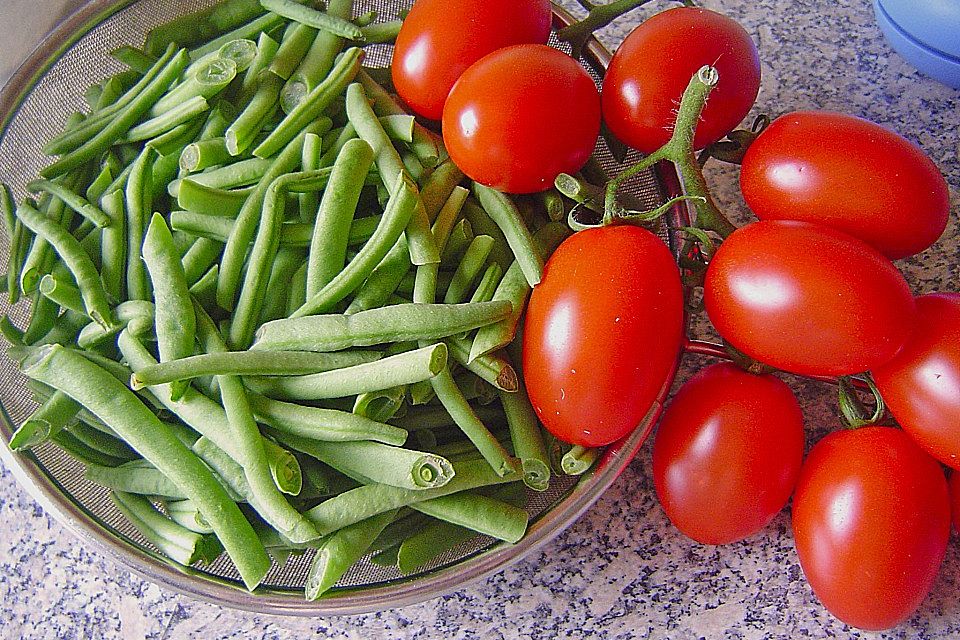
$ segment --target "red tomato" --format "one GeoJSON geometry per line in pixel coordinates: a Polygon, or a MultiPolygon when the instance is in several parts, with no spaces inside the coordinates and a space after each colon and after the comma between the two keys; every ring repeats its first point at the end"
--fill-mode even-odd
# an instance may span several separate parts
{"type": "Polygon", "coordinates": [[[773,375],[752,375],[729,362],[706,367],[684,384],[667,408],[657,432],[653,450],[653,476],[658,498],[671,522],[686,535],[703,544],[723,544],[746,538],[764,528],[784,506],[792,493],[800,470],[804,444],[803,419],[799,404],[788,386],[773,375]]]}
{"type": "Polygon", "coordinates": [[[648,19],[630,33],[617,50],[606,72],[602,92],[604,120],[618,139],[645,153],[650,153],[667,142],[674,127],[677,106],[692,76],[704,65],[713,65],[719,73],[719,84],[711,93],[696,130],[694,146],[700,149],[720,139],[736,127],[748,113],[758,94],[760,83],[760,64],[757,50],[748,33],[735,21],[721,14],[701,8],[679,7],[662,12],[648,19]]]}
{"type": "Polygon", "coordinates": [[[813,447],[803,465],[793,501],[793,531],[800,564],[815,594],[829,611],[845,623],[867,630],[879,630],[893,627],[910,617],[930,591],[944,556],[950,528],[950,508],[947,485],[942,469],[900,430],[887,427],[866,427],[831,433],[813,447]]]}
{"type": "Polygon", "coordinates": [[[843,114],[828,112],[802,111],[779,116],[750,146],[743,160],[740,181],[745,201],[761,220],[786,219],[820,223],[842,230],[872,245],[893,260],[921,252],[937,240],[946,226],[950,208],[948,186],[936,166],[916,145],[893,132],[869,121],[843,114]]]}
{"type": "Polygon", "coordinates": [[[761,221],[738,229],[723,241],[707,268],[703,301],[709,316],[720,335],[749,356],[783,370],[801,374],[842,375],[869,371],[894,357],[911,333],[916,310],[914,300],[906,281],[890,261],[872,247],[853,237],[828,227],[793,221],[761,221]]]}
{"type": "Polygon", "coordinates": [[[450,93],[443,114],[443,138],[452,159],[468,177],[504,192],[519,193],[538,192],[550,187],[558,173],[578,171],[594,151],[600,125],[600,99],[594,82],[583,68],[568,55],[545,45],[519,45],[499,50],[483,58],[465,71],[450,93]]]}
{"type": "Polygon", "coordinates": [[[445,100],[455,82],[468,67],[487,54],[510,45],[529,43],[546,43],[550,33],[551,11],[549,0],[485,0],[481,2],[470,0],[417,0],[405,20],[397,38],[393,56],[392,77],[397,93],[416,113],[433,120],[440,120],[445,100]]]}
{"type": "Polygon", "coordinates": [[[683,333],[683,299],[679,272],[671,253],[658,237],[644,229],[626,224],[579,231],[563,242],[547,262],[541,283],[533,289],[526,313],[523,347],[523,368],[527,390],[539,418],[550,432],[563,441],[584,446],[602,446],[618,440],[638,426],[652,405],[676,363],[683,333]]]}
{"type": "Polygon", "coordinates": [[[916,298],[917,317],[912,337],[896,357],[873,371],[875,380],[888,408],[907,433],[927,452],[953,468],[960,468],[960,293],[937,293],[916,298]]]}

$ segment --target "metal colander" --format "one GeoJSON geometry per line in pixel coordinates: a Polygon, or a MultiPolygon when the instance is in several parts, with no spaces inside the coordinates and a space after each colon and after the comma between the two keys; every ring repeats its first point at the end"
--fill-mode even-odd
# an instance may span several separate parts
{"type": "MultiPolygon", "coordinates": [[[[556,477],[546,493],[530,492],[528,503],[531,524],[525,539],[512,546],[480,535],[443,555],[417,573],[408,575],[364,561],[355,566],[325,598],[317,602],[304,602],[302,592],[311,553],[292,558],[283,565],[275,564],[255,594],[244,591],[235,568],[225,555],[210,566],[180,567],[166,560],[129,525],[112,503],[109,491],[84,479],[83,466],[51,443],[16,455],[0,445],[3,462],[46,510],[83,539],[106,551],[136,573],[176,591],[222,605],[268,613],[304,615],[351,614],[391,608],[439,596],[508,565],[552,539],[594,503],[630,461],[652,427],[661,407],[658,401],[633,434],[609,448],[593,470],[581,478],[556,477]]],[[[0,93],[0,178],[12,186],[17,197],[25,196],[25,186],[49,160],[40,150],[43,142],[60,132],[69,114],[83,107],[83,89],[124,69],[108,52],[123,44],[142,45],[147,32],[155,25],[211,4],[213,0],[93,0],[59,26],[35,51],[0,93]]],[[[3,420],[0,429],[5,442],[36,407],[15,362],[3,355],[0,359],[0,400],[3,420]]],[[[667,194],[677,193],[676,177],[667,171],[641,173],[626,186],[649,209],[663,203],[667,194]]],[[[357,13],[376,10],[383,21],[393,19],[414,0],[357,0],[357,13]]],[[[598,82],[610,56],[595,40],[588,45],[580,62],[598,82]]],[[[393,48],[383,44],[366,48],[365,66],[388,66],[393,48]]],[[[28,301],[9,308],[4,299],[0,307],[21,328],[27,324],[30,311],[28,301]]],[[[595,152],[602,165],[613,175],[620,168],[602,141],[595,152]]],[[[0,237],[0,268],[5,269],[8,258],[8,236],[0,237]]],[[[562,8],[555,8],[555,24],[560,27],[572,19],[562,8]]],[[[686,213],[679,208],[672,213],[676,224],[686,213]]],[[[664,383],[661,401],[673,380],[664,383]]],[[[676,239],[664,237],[676,250],[676,239]]],[[[550,44],[563,48],[554,36],[550,44]]]]}

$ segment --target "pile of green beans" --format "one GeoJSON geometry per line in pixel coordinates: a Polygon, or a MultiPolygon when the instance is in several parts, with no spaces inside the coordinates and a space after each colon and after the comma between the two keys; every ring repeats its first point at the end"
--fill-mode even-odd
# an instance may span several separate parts
{"type": "Polygon", "coordinates": [[[213,7],[160,26],[148,35],[144,49],[126,45],[112,53],[130,69],[87,91],[92,110],[75,117],[43,148],[56,158],[18,195],[4,185],[0,205],[11,248],[5,287],[11,305],[27,300],[33,312],[26,328],[0,318],[0,331],[29,381],[38,408],[7,444],[17,451],[53,442],[85,464],[87,478],[112,491],[115,505],[149,542],[177,564],[210,563],[225,550],[250,590],[262,583],[273,560],[315,549],[305,589],[307,598],[321,597],[362,557],[414,572],[460,541],[480,533],[514,544],[526,532],[525,490],[548,490],[552,474],[586,472],[598,452],[566,448],[544,434],[510,354],[519,350],[517,331],[529,291],[539,282],[545,259],[570,232],[537,196],[520,202],[485,186],[470,184],[448,158],[439,136],[413,118],[361,67],[364,44],[395,38],[398,24],[370,25],[371,16],[354,19],[351,1],[255,0],[225,0],[213,7]]]}

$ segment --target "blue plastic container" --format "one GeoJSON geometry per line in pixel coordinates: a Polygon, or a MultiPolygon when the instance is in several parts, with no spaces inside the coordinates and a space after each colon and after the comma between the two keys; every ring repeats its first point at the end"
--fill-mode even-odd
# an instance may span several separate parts
{"type": "Polygon", "coordinates": [[[955,88],[960,88],[960,0],[872,0],[877,22],[893,49],[924,74],[955,88]]]}

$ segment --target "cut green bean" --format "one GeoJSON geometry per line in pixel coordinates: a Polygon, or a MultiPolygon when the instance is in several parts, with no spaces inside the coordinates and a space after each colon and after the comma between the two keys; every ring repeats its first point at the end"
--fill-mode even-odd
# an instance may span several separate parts
{"type": "Polygon", "coordinates": [[[492,300],[496,289],[503,276],[503,268],[497,263],[493,263],[488,265],[479,283],[473,293],[469,301],[473,303],[492,300]]]}
{"type": "Polygon", "coordinates": [[[113,492],[112,498],[116,507],[139,531],[146,539],[174,561],[184,565],[190,565],[201,560],[207,564],[211,563],[219,556],[223,549],[215,536],[207,536],[195,533],[162,515],[146,498],[123,492],[113,492]]]}
{"type": "Polygon", "coordinates": [[[143,241],[152,207],[152,152],[145,148],[139,155],[133,165],[125,190],[127,242],[126,283],[127,296],[131,299],[151,300],[151,289],[144,263],[140,258],[143,241]]]}
{"type": "Polygon", "coordinates": [[[269,280],[267,286],[264,305],[261,311],[259,322],[261,324],[286,316],[287,299],[291,281],[294,274],[301,265],[305,264],[306,258],[303,251],[299,248],[288,246],[283,246],[283,227],[281,233],[281,245],[271,269],[269,280]]]}
{"type": "Polygon", "coordinates": [[[229,553],[248,588],[253,589],[263,578],[269,569],[270,561],[252,528],[237,507],[210,473],[167,427],[121,383],[108,373],[82,356],[56,345],[41,348],[21,365],[25,374],[61,390],[99,417],[194,501],[229,553]]]}
{"type": "Polygon", "coordinates": [[[71,424],[75,420],[80,407],[74,400],[62,392],[56,391],[19,427],[14,431],[8,444],[9,448],[14,451],[25,450],[42,444],[71,424]]]}
{"type": "Polygon", "coordinates": [[[270,71],[286,81],[299,65],[311,46],[318,30],[308,25],[300,24],[291,24],[286,31],[282,40],[280,46],[269,67],[270,71]]]}
{"type": "Polygon", "coordinates": [[[362,40],[365,44],[388,43],[392,43],[396,40],[403,23],[400,19],[386,22],[376,22],[361,28],[362,36],[362,40]]]}
{"type": "Polygon", "coordinates": [[[374,361],[379,358],[379,353],[367,351],[345,351],[334,353],[316,353],[301,351],[268,352],[264,351],[235,351],[206,353],[163,362],[137,370],[130,379],[130,387],[137,391],[144,387],[211,375],[301,375],[334,370],[374,361]]]}
{"type": "Polygon", "coordinates": [[[98,227],[107,227],[111,221],[109,216],[100,209],[78,194],[60,184],[47,180],[36,180],[27,185],[28,190],[34,193],[41,192],[46,192],[61,200],[71,209],[92,222],[98,227]]]}
{"type": "Polygon", "coordinates": [[[156,57],[132,46],[125,45],[117,48],[110,52],[111,57],[126,65],[137,72],[142,75],[148,73],[151,68],[157,61],[156,57]]]}
{"type": "Polygon", "coordinates": [[[250,190],[227,190],[219,189],[198,183],[190,179],[184,179],[181,183],[177,199],[179,206],[191,212],[232,218],[238,215],[250,194],[250,190]]]}
{"type": "Polygon", "coordinates": [[[414,510],[510,543],[516,543],[522,538],[526,531],[528,516],[525,510],[492,497],[476,493],[467,493],[456,495],[449,495],[411,505],[414,510]]]}
{"type": "MultiPolygon", "coordinates": [[[[443,406],[428,405],[422,407],[410,408],[405,416],[399,416],[389,421],[393,424],[412,432],[418,432],[422,430],[435,430],[451,428],[457,426],[451,415],[443,406]]],[[[478,417],[485,423],[492,424],[497,421],[503,421],[504,417],[500,409],[489,406],[481,406],[474,409],[478,417]]],[[[459,429],[455,433],[459,438],[459,429]]]]}
{"type": "Polygon", "coordinates": [[[415,340],[432,340],[460,333],[498,321],[511,313],[511,306],[505,302],[486,302],[488,303],[450,305],[436,304],[399,304],[349,315],[331,314],[277,320],[264,325],[258,330],[254,349],[282,350],[335,351],[352,347],[415,340]]]}
{"type": "Polygon", "coordinates": [[[507,195],[475,182],[473,186],[474,193],[487,213],[502,231],[530,287],[536,286],[541,280],[544,262],[531,234],[524,222],[516,206],[507,195]]]}
{"type": "Polygon", "coordinates": [[[183,256],[181,261],[186,279],[191,286],[195,284],[219,258],[223,248],[222,242],[201,237],[196,240],[183,256]]]}
{"type": "Polygon", "coordinates": [[[192,501],[188,500],[169,500],[164,502],[164,508],[168,516],[175,522],[191,531],[201,534],[209,534],[214,532],[192,501]]]}
{"type": "MultiPolygon", "coordinates": [[[[185,80],[176,86],[153,105],[148,115],[154,118],[166,113],[189,101],[198,98],[210,99],[228,86],[238,73],[238,67],[236,62],[229,59],[216,58],[198,64],[196,68],[187,68],[185,80]]],[[[250,46],[256,46],[251,41],[250,46]]]]}
{"type": "Polygon", "coordinates": [[[520,459],[524,483],[534,491],[546,491],[549,487],[550,475],[550,462],[536,415],[524,388],[522,384],[516,393],[500,393],[500,400],[504,410],[510,430],[511,439],[516,457],[520,459]]]}
{"type": "Polygon", "coordinates": [[[267,69],[260,75],[256,92],[246,107],[233,123],[229,126],[225,133],[227,148],[232,155],[236,156],[247,150],[253,142],[264,124],[278,108],[279,93],[283,84],[283,79],[267,69]]]}
{"type": "Polygon", "coordinates": [[[447,349],[443,342],[430,346],[363,364],[337,370],[310,375],[267,378],[246,378],[249,387],[261,394],[282,399],[318,399],[343,397],[416,382],[433,377],[446,366],[447,349]]]}
{"type": "Polygon", "coordinates": [[[581,475],[588,471],[598,458],[601,451],[599,448],[586,448],[578,445],[573,447],[562,456],[561,463],[561,467],[564,473],[568,475],[581,475]]]}
{"type": "Polygon", "coordinates": [[[123,142],[138,142],[154,138],[163,134],[182,124],[186,123],[209,110],[209,103],[202,96],[197,96],[185,101],[159,115],[128,130],[123,138],[123,142]]]}
{"type": "Polygon", "coordinates": [[[411,573],[426,565],[439,556],[476,536],[476,532],[466,528],[448,522],[433,520],[414,530],[396,547],[396,560],[395,565],[401,572],[406,574],[411,573]]]}
{"type": "Polygon", "coordinates": [[[322,540],[308,570],[305,585],[305,596],[308,601],[316,600],[338,582],[354,564],[362,558],[372,543],[397,514],[395,509],[371,517],[340,529],[322,540]]]}
{"type": "Polygon", "coordinates": [[[23,204],[17,210],[17,215],[23,224],[48,242],[62,259],[72,274],[80,290],[86,311],[93,320],[107,328],[112,324],[110,305],[99,274],[94,264],[79,242],[65,229],[33,208],[23,204]]]}
{"type": "Polygon", "coordinates": [[[494,242],[490,236],[481,235],[475,237],[465,252],[464,257],[453,276],[444,296],[444,302],[450,304],[463,300],[476,279],[484,268],[486,261],[494,242]]]}
{"type": "Polygon", "coordinates": [[[319,11],[302,5],[292,0],[261,0],[262,6],[272,12],[294,21],[314,28],[323,30],[350,40],[362,41],[363,37],[362,29],[348,20],[319,11]]]}
{"type": "Polygon", "coordinates": [[[380,422],[385,422],[398,414],[404,406],[405,392],[405,387],[401,386],[387,389],[359,394],[354,402],[353,413],[380,422]]]}
{"type": "Polygon", "coordinates": [[[328,76],[300,101],[297,105],[253,151],[255,156],[264,158],[273,156],[293,140],[299,131],[319,117],[343,91],[356,75],[359,70],[362,54],[358,48],[351,48],[344,52],[339,58],[328,76]]]}
{"type": "Polygon", "coordinates": [[[261,32],[258,37],[257,42],[257,54],[246,71],[241,86],[241,92],[248,92],[252,91],[260,74],[268,68],[279,49],[279,43],[275,40],[266,32],[261,32]]]}
{"type": "MultiPolygon", "coordinates": [[[[143,259],[153,285],[155,308],[155,329],[161,362],[192,356],[196,332],[196,319],[180,257],[174,246],[171,234],[162,215],[154,214],[143,243],[143,259]]],[[[171,393],[173,401],[179,399],[186,388],[186,383],[178,381],[171,384],[171,393]]]]}
{"type": "Polygon", "coordinates": [[[103,231],[101,239],[101,276],[105,290],[112,298],[118,300],[123,298],[126,280],[126,256],[127,244],[125,200],[123,192],[118,189],[104,195],[101,203],[104,211],[110,218],[111,222],[103,231]]]}
{"type": "Polygon", "coordinates": [[[270,32],[284,21],[281,17],[271,13],[267,13],[250,21],[239,25],[235,28],[195,48],[190,51],[190,59],[194,61],[201,59],[205,56],[217,51],[231,41],[241,39],[250,39],[257,36],[261,33],[270,32]]]}
{"type": "Polygon", "coordinates": [[[519,387],[519,382],[515,369],[506,359],[496,352],[491,352],[470,360],[470,354],[471,342],[458,336],[446,339],[451,358],[459,364],[499,389],[508,392],[515,392],[519,387]]]}
{"type": "Polygon", "coordinates": [[[68,278],[58,278],[51,274],[47,274],[41,280],[39,289],[42,294],[63,308],[69,309],[80,314],[86,314],[85,307],[80,290],[70,282],[68,278]]]}
{"type": "Polygon", "coordinates": [[[278,401],[250,392],[249,399],[257,419],[279,432],[312,440],[332,442],[347,442],[368,440],[396,446],[400,446],[405,442],[407,435],[405,430],[379,422],[367,417],[337,410],[305,406],[278,401]]]}
{"type": "Polygon", "coordinates": [[[159,496],[178,499],[182,499],[186,497],[182,490],[152,465],[143,461],[132,461],[116,467],[93,465],[88,465],[85,471],[85,478],[101,486],[117,491],[147,496],[159,496]]]}
{"type": "MultiPolygon", "coordinates": [[[[336,56],[340,53],[344,39],[325,30],[318,30],[314,40],[295,71],[290,77],[281,94],[281,106],[286,113],[291,112],[303,98],[325,78],[333,67],[336,56]]],[[[329,0],[326,14],[331,16],[349,20],[352,12],[353,0],[329,0]]]]}
{"type": "Polygon", "coordinates": [[[307,264],[305,261],[294,273],[291,280],[288,294],[286,316],[289,316],[306,303],[306,286],[307,264]]]}
{"type": "Polygon", "coordinates": [[[333,280],[344,268],[351,226],[365,177],[373,163],[374,157],[373,149],[363,140],[356,139],[348,142],[338,156],[333,167],[328,184],[320,203],[308,256],[306,296],[312,297],[333,280]]]}
{"type": "MultiPolygon", "coordinates": [[[[322,137],[312,133],[305,136],[302,152],[301,167],[304,172],[311,171],[316,171],[320,169],[320,159],[322,155],[322,137]]],[[[299,220],[303,223],[312,224],[316,219],[319,206],[320,198],[317,192],[312,190],[298,195],[299,213],[299,220]]]]}
{"type": "Polygon", "coordinates": [[[226,140],[222,136],[207,139],[189,144],[184,149],[179,160],[179,165],[182,170],[189,172],[196,172],[213,166],[226,164],[232,161],[233,157],[228,150],[226,140]]]}

